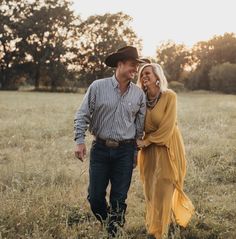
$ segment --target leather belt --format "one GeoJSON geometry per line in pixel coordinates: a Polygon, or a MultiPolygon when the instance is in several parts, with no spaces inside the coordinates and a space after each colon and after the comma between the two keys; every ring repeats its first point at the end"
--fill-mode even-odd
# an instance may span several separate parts
{"type": "Polygon", "coordinates": [[[133,139],[129,139],[120,141],[113,140],[111,139],[107,139],[107,140],[96,137],[95,140],[100,143],[108,147],[112,148],[116,148],[120,146],[120,145],[129,144],[134,144],[137,142],[133,139]]]}

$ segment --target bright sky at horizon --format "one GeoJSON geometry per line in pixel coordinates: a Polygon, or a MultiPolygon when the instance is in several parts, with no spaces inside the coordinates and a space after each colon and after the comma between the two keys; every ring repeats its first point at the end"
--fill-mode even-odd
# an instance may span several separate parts
{"type": "Polygon", "coordinates": [[[97,14],[114,13],[121,11],[131,16],[133,19],[131,26],[136,33],[143,41],[143,47],[142,56],[155,56],[157,46],[163,41],[172,40],[177,43],[183,43],[190,47],[197,42],[203,40],[207,40],[211,38],[215,35],[221,35],[227,32],[232,32],[236,33],[236,15],[235,11],[236,7],[236,0],[161,0],[148,0],[144,1],[134,0],[74,0],[74,8],[84,21],[89,16],[97,14]]]}

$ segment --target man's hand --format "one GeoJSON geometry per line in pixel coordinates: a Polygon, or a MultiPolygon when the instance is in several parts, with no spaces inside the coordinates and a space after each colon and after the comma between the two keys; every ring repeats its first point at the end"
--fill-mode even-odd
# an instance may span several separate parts
{"type": "Polygon", "coordinates": [[[84,157],[86,154],[86,148],[85,144],[77,144],[75,148],[75,157],[79,159],[79,160],[83,162],[84,161],[84,157]]]}

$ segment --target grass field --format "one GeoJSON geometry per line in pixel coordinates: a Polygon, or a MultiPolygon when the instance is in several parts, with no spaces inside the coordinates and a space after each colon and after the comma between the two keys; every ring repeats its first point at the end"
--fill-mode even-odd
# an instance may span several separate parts
{"type": "MultiPolygon", "coordinates": [[[[27,239],[48,239],[52,238],[61,239],[73,239],[88,238],[92,239],[105,238],[105,234],[91,214],[86,200],[88,176],[88,161],[82,163],[74,158],[73,125],[74,114],[82,99],[83,95],[75,94],[52,93],[0,92],[0,239],[27,239]]],[[[188,227],[184,230],[177,229],[172,238],[201,239],[214,239],[219,238],[236,239],[236,233],[236,133],[236,95],[210,94],[206,92],[196,92],[178,94],[178,109],[179,121],[186,147],[188,165],[185,190],[193,202],[196,208],[196,213],[188,227]]],[[[123,234],[120,238],[145,239],[144,219],[145,211],[144,199],[137,169],[135,169],[128,200],[127,222],[123,234]]],[[[92,139],[89,135],[87,141],[88,149],[92,139]]]]}

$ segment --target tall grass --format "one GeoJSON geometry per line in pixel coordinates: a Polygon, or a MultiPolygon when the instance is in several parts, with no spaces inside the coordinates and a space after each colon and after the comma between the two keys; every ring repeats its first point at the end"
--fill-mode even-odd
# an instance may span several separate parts
{"type": "MultiPolygon", "coordinates": [[[[76,109],[80,105],[83,95],[78,94],[10,92],[0,92],[0,238],[14,239],[19,238],[45,239],[56,238],[89,238],[93,239],[106,238],[106,234],[91,214],[86,200],[88,177],[88,160],[82,163],[74,158],[73,127],[73,120],[76,109]]],[[[203,93],[183,93],[178,96],[178,108],[179,122],[185,142],[188,165],[185,189],[196,207],[196,213],[188,227],[184,230],[177,228],[171,238],[205,239],[224,238],[232,239],[236,238],[236,192],[235,188],[236,176],[236,96],[230,95],[203,93]]],[[[128,200],[127,223],[119,238],[133,238],[142,239],[146,237],[144,224],[145,206],[142,188],[136,168],[133,178],[128,200]]],[[[88,135],[86,144],[89,149],[92,138],[88,135]]]]}

